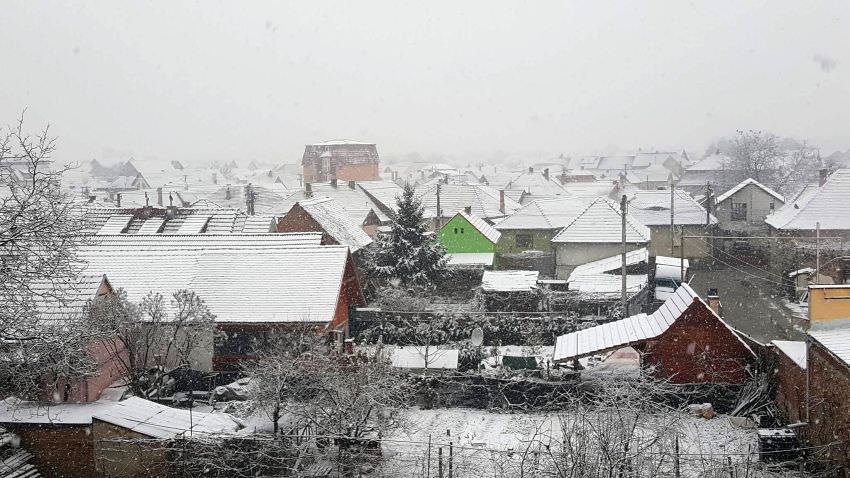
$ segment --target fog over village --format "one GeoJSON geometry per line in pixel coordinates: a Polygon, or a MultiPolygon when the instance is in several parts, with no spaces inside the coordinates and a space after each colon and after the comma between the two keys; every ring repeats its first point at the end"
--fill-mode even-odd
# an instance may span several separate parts
{"type": "Polygon", "coordinates": [[[410,477],[425,478],[850,477],[850,109],[850,4],[843,2],[427,2],[66,2],[9,0],[0,12],[0,477],[410,477]]]}

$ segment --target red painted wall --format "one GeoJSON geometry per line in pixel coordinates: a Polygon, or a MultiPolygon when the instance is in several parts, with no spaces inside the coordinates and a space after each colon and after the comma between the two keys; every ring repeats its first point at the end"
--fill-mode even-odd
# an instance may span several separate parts
{"type": "Polygon", "coordinates": [[[669,379],[673,383],[679,384],[696,383],[742,383],[751,378],[747,366],[753,364],[756,358],[731,330],[724,325],[702,301],[695,300],[671,326],[659,337],[646,343],[644,350],[647,354],[644,363],[656,367],[656,375],[669,379]]]}
{"type": "Polygon", "coordinates": [[[322,226],[297,204],[295,204],[286,215],[278,220],[277,229],[277,233],[314,232],[322,232],[322,244],[327,245],[337,245],[336,240],[325,231],[322,226]]]}

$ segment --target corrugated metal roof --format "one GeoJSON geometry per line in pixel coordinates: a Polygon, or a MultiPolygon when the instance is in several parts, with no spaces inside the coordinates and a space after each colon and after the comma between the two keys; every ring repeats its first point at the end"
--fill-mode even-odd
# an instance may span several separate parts
{"type": "Polygon", "coordinates": [[[246,218],[242,231],[243,234],[253,234],[274,232],[275,219],[274,216],[268,215],[259,215],[255,216],[250,216],[246,218]]]}
{"type": "MultiPolygon", "coordinates": [[[[622,266],[622,255],[617,255],[577,266],[570,274],[568,279],[569,289],[584,293],[594,297],[617,297],[621,295],[622,280],[620,274],[620,270],[622,266]]],[[[647,285],[648,279],[647,274],[627,274],[627,294],[632,295],[638,293],[647,285]]],[[[648,260],[648,252],[646,248],[642,248],[626,253],[626,266],[632,266],[648,260]]]]}
{"type": "Polygon", "coordinates": [[[823,186],[818,188],[812,187],[807,188],[796,198],[765,219],[766,223],[777,229],[784,230],[814,230],[819,222],[821,230],[850,230],[850,215],[843,212],[844,205],[850,204],[850,169],[841,169],[834,172],[823,186]]]}
{"type": "Polygon", "coordinates": [[[319,197],[299,202],[300,207],[319,223],[324,230],[340,244],[348,246],[353,252],[357,251],[371,244],[372,240],[359,225],[353,222],[338,202],[329,197],[319,197]]]}
{"type": "Polygon", "coordinates": [[[850,320],[839,320],[832,324],[823,324],[816,322],[812,322],[812,328],[808,331],[808,335],[836,357],[850,367],[850,320]]]}
{"type": "Polygon", "coordinates": [[[481,290],[495,292],[530,291],[537,287],[538,271],[514,270],[492,271],[484,271],[481,284],[481,290]]]}
{"type": "Polygon", "coordinates": [[[502,220],[494,227],[499,230],[549,229],[560,229],[566,226],[587,208],[587,203],[582,200],[572,197],[567,198],[543,199],[533,201],[502,220]]]}
{"type": "Polygon", "coordinates": [[[221,434],[228,434],[237,431],[240,427],[229,415],[222,413],[191,412],[190,410],[173,408],[136,397],[132,397],[123,401],[114,403],[94,413],[92,418],[128,429],[149,437],[167,439],[182,436],[205,436],[221,434]]]}
{"type": "MultiPolygon", "coordinates": [[[[554,361],[566,361],[630,345],[660,336],[678,319],[687,308],[696,301],[700,301],[707,311],[711,311],[710,307],[704,302],[688,284],[683,284],[653,313],[648,315],[642,313],[619,320],[557,337],[554,355],[554,361]]],[[[753,351],[737,332],[712,311],[712,315],[722,324],[754,355],[753,351]]]]}
{"type": "Polygon", "coordinates": [[[133,218],[133,215],[115,215],[109,217],[103,226],[97,231],[96,235],[111,234],[117,234],[125,232],[133,218]]]}
{"type": "Polygon", "coordinates": [[[479,217],[474,215],[468,214],[464,211],[460,211],[458,214],[468,221],[472,225],[492,243],[496,244],[501,236],[501,233],[492,226],[479,217]]]}
{"type": "MultiPolygon", "coordinates": [[[[671,195],[669,190],[638,190],[634,194],[629,202],[629,214],[645,225],[649,226],[664,225],[670,226],[670,203],[671,195]]],[[[706,210],[687,192],[676,189],[674,193],[674,221],[676,225],[706,225],[706,210]]],[[[717,224],[717,219],[710,214],[710,224],[717,224]]]]}
{"type": "Polygon", "coordinates": [[[748,185],[752,185],[761,189],[778,200],[783,203],[785,202],[784,196],[751,178],[748,178],[721,195],[716,199],[716,203],[721,203],[748,185]]]}
{"type": "MultiPolygon", "coordinates": [[[[622,241],[621,224],[621,216],[618,205],[605,198],[597,198],[567,226],[552,239],[552,243],[609,243],[622,241]]],[[[628,213],[626,213],[626,242],[631,243],[643,244],[649,242],[650,233],[648,228],[628,213]]]]}
{"type": "Polygon", "coordinates": [[[135,234],[155,234],[160,232],[163,227],[165,223],[165,218],[151,218],[146,220],[138,230],[135,234]]]}

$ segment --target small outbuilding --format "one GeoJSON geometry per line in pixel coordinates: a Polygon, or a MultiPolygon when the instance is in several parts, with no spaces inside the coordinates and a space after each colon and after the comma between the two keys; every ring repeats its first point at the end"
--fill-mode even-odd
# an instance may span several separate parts
{"type": "Polygon", "coordinates": [[[443,226],[439,232],[438,238],[449,254],[448,264],[455,266],[471,266],[488,267],[492,266],[496,249],[496,245],[499,240],[501,233],[482,219],[471,214],[471,208],[459,212],[443,226]]]}

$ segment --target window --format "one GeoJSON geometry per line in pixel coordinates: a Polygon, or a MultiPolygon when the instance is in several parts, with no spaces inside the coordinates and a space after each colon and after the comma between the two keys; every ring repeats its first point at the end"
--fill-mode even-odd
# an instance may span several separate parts
{"type": "Polygon", "coordinates": [[[454,230],[454,234],[458,234],[458,228],[455,227],[454,230]]]}
{"type": "Polygon", "coordinates": [[[528,248],[533,247],[533,242],[532,235],[528,234],[516,234],[516,247],[528,248]]]}
{"type": "Polygon", "coordinates": [[[731,211],[731,219],[734,221],[747,221],[747,203],[733,203],[731,211]]]}
{"type": "Polygon", "coordinates": [[[775,209],[775,203],[773,202],[772,201],[769,205],[769,207],[770,211],[774,211],[775,209]]]}
{"type": "Polygon", "coordinates": [[[464,229],[462,226],[460,229],[460,233],[462,234],[464,233],[464,229]]]}

